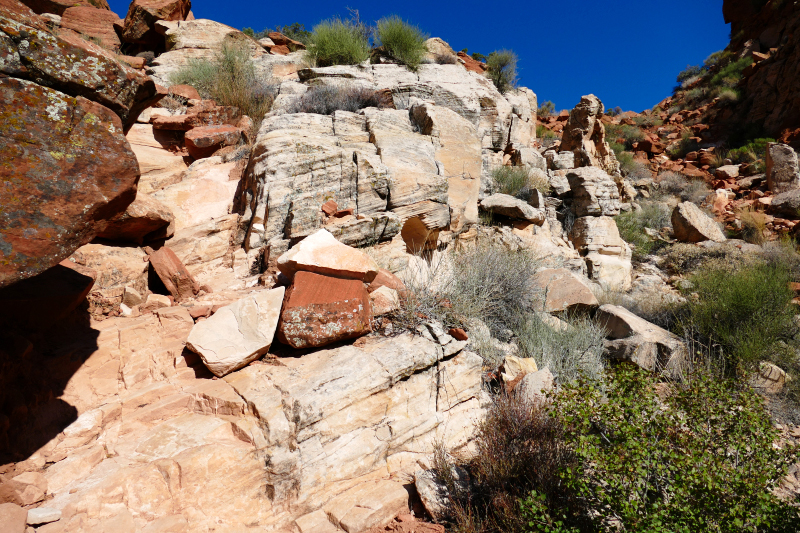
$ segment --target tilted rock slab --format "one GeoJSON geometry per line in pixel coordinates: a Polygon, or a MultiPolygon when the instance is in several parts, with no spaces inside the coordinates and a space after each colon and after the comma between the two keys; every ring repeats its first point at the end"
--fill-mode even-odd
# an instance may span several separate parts
{"type": "Polygon", "coordinates": [[[726,238],[722,230],[716,222],[702,211],[698,206],[690,202],[684,202],[677,205],[674,209],[671,216],[671,220],[673,228],[674,237],[679,240],[685,242],[695,243],[709,240],[717,242],[724,242],[726,238]]]}
{"type": "Polygon", "coordinates": [[[25,81],[11,78],[0,78],[0,180],[4,185],[0,190],[0,268],[0,287],[30,277],[53,266],[90,241],[106,227],[107,220],[123,212],[135,198],[139,171],[137,161],[122,132],[122,124],[118,116],[99,104],[25,81]]]}
{"type": "Polygon", "coordinates": [[[766,153],[766,170],[768,187],[775,195],[793,190],[800,189],[800,167],[797,154],[790,146],[779,143],[768,143],[766,153]]]}
{"type": "Polygon", "coordinates": [[[590,216],[614,216],[619,214],[621,206],[619,190],[613,178],[604,170],[594,167],[583,167],[566,171],[566,177],[573,194],[573,208],[577,217],[590,216]]]}
{"type": "Polygon", "coordinates": [[[187,347],[199,355],[208,369],[216,375],[221,377],[246,365],[266,353],[270,348],[277,327],[285,291],[284,286],[273,289],[260,291],[219,309],[210,317],[194,325],[187,341],[187,347]]]}
{"type": "Polygon", "coordinates": [[[614,359],[633,362],[645,370],[654,371],[664,371],[678,378],[687,361],[688,351],[683,341],[674,334],[639,317],[622,307],[609,304],[605,304],[599,308],[595,316],[598,324],[607,329],[610,341],[606,341],[605,349],[608,356],[614,359]]]}
{"type": "Polygon", "coordinates": [[[539,310],[551,313],[556,313],[582,311],[589,311],[599,306],[599,302],[587,284],[579,277],[564,267],[556,269],[545,269],[536,273],[533,278],[533,284],[541,293],[543,307],[539,310]]]}
{"type": "Polygon", "coordinates": [[[374,260],[363,252],[338,242],[326,229],[322,229],[304,239],[280,257],[277,262],[278,269],[289,279],[293,279],[298,271],[312,272],[347,279],[354,279],[369,283],[377,276],[378,267],[374,260]]]}

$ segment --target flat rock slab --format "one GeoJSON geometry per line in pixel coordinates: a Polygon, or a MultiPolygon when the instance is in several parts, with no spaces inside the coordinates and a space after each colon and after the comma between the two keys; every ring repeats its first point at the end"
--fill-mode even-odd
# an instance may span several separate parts
{"type": "Polygon", "coordinates": [[[335,278],[314,273],[301,271],[295,275],[293,286],[289,289],[281,318],[278,335],[280,341],[295,348],[304,348],[319,347],[339,341],[358,337],[371,331],[371,321],[372,315],[369,295],[361,281],[335,278]]]}
{"type": "Polygon", "coordinates": [[[545,219],[545,214],[543,210],[532,207],[527,203],[510,195],[497,193],[487,197],[480,204],[481,209],[496,214],[519,220],[526,220],[541,225],[545,219]]]}
{"type": "Polygon", "coordinates": [[[0,214],[0,287],[37,274],[59,263],[81,246],[92,240],[109,219],[122,212],[135,198],[139,171],[137,161],[123,134],[119,117],[103,106],[80,97],[74,98],[57,91],[14,78],[0,78],[0,179],[0,205],[4,206],[0,214]]]}
{"type": "Polygon", "coordinates": [[[214,152],[225,146],[232,146],[237,144],[241,140],[242,132],[239,128],[229,125],[214,125],[194,128],[186,133],[185,138],[186,147],[190,155],[195,159],[199,159],[211,156],[214,152]]]}
{"type": "Polygon", "coordinates": [[[336,497],[323,508],[333,522],[348,533],[358,533],[374,527],[378,527],[388,524],[395,516],[408,512],[408,494],[401,484],[393,481],[384,480],[376,482],[368,482],[357,486],[336,497]]]}
{"type": "Polygon", "coordinates": [[[278,258],[277,265],[280,271],[291,280],[298,271],[313,272],[335,277],[363,281],[369,283],[377,276],[378,267],[374,260],[361,251],[341,243],[327,230],[321,229],[301,241],[284,254],[278,258]]]}
{"type": "Polygon", "coordinates": [[[27,519],[27,524],[33,526],[37,526],[50,523],[55,522],[61,519],[62,513],[60,510],[47,507],[38,507],[40,508],[29,509],[27,519]]]}
{"type": "Polygon", "coordinates": [[[273,289],[261,291],[221,308],[212,316],[195,324],[187,340],[187,347],[200,355],[205,365],[217,376],[223,376],[248,364],[268,351],[272,343],[280,314],[285,288],[281,287],[273,289]]]}
{"type": "Polygon", "coordinates": [[[533,282],[534,286],[541,290],[544,301],[544,306],[543,310],[549,313],[554,313],[580,311],[586,311],[598,307],[599,303],[587,284],[572,272],[563,268],[558,269],[546,269],[536,273],[533,282]]]}
{"type": "Polygon", "coordinates": [[[717,242],[725,241],[726,237],[717,223],[694,204],[690,202],[684,202],[677,205],[674,209],[671,218],[675,238],[681,241],[695,243],[709,240],[717,242]]]}

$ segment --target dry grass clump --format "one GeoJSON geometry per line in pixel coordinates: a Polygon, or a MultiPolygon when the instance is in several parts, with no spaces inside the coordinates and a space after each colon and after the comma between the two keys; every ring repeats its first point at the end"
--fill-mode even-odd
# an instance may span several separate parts
{"type": "Polygon", "coordinates": [[[659,196],[669,195],[679,197],[683,202],[688,201],[699,205],[712,192],[707,184],[702,180],[693,180],[682,174],[674,172],[662,172],[657,178],[656,183],[658,188],[657,192],[659,196]]]}
{"type": "Polygon", "coordinates": [[[378,92],[366,88],[347,86],[319,86],[311,88],[305,93],[294,101],[286,112],[293,113],[312,113],[324,115],[330,115],[339,110],[354,112],[369,107],[385,108],[385,102],[378,92]]]}
{"type": "Polygon", "coordinates": [[[493,192],[511,195],[523,199],[527,199],[535,189],[546,195],[551,189],[546,174],[536,172],[524,166],[499,166],[492,169],[491,173],[494,183],[493,192]]]}

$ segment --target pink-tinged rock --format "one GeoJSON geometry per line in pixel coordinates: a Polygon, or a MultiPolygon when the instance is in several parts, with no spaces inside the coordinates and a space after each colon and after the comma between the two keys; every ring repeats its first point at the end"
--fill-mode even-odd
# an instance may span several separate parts
{"type": "Polygon", "coordinates": [[[361,281],[335,278],[310,272],[299,271],[294,277],[294,283],[287,292],[278,332],[278,340],[295,348],[307,348],[318,347],[361,336],[371,331],[371,317],[370,298],[361,281]]]}
{"type": "Polygon", "coordinates": [[[93,7],[78,6],[66,8],[62,16],[61,27],[71,29],[80,33],[85,36],[99,39],[103,46],[112,50],[120,48],[121,42],[114,28],[122,25],[122,21],[117,14],[107,9],[100,9],[93,7]]]}
{"type": "Polygon", "coordinates": [[[199,285],[180,260],[168,246],[163,246],[156,251],[149,247],[144,249],[148,253],[150,263],[156,273],[172,296],[174,297],[176,301],[181,301],[192,297],[199,292],[199,285]]]}
{"type": "Polygon", "coordinates": [[[0,287],[31,277],[57,264],[92,239],[105,228],[108,220],[123,212],[135,198],[139,172],[138,163],[124,135],[119,117],[103,106],[80,97],[74,98],[27,81],[0,77],[0,168],[0,236],[0,287]]]}
{"type": "Polygon", "coordinates": [[[242,133],[240,129],[234,126],[226,125],[215,125],[195,128],[187,132],[185,136],[185,144],[188,151],[191,156],[196,159],[200,159],[208,157],[221,148],[227,146],[233,146],[239,143],[241,139],[242,133]]]}
{"type": "Polygon", "coordinates": [[[274,31],[268,33],[268,38],[271,39],[274,44],[280,46],[286,46],[289,51],[304,50],[306,49],[306,46],[301,42],[292,39],[286,36],[279,32],[274,31]]]}
{"type": "Polygon", "coordinates": [[[366,289],[371,293],[383,286],[385,286],[398,292],[399,295],[403,295],[406,290],[405,284],[396,275],[385,269],[380,269],[374,279],[366,289]]]}
{"type": "Polygon", "coordinates": [[[184,115],[170,116],[158,116],[153,118],[151,122],[155,130],[167,130],[188,131],[194,128],[217,125],[235,125],[241,119],[241,113],[237,107],[227,106],[206,105],[198,108],[190,108],[188,113],[184,115]]]}
{"type": "Polygon", "coordinates": [[[191,85],[182,84],[180,85],[176,85],[170,86],[168,90],[170,95],[174,95],[190,100],[195,99],[200,101],[201,97],[197,90],[191,85]]]}
{"type": "Polygon", "coordinates": [[[336,214],[339,210],[338,205],[334,200],[329,200],[323,204],[322,203],[321,209],[326,216],[332,216],[336,214]]]}
{"type": "Polygon", "coordinates": [[[191,0],[132,0],[124,24],[122,39],[126,42],[146,45],[163,46],[165,38],[155,30],[155,23],[161,20],[168,21],[185,21],[191,9],[191,0]]]}
{"type": "Polygon", "coordinates": [[[123,213],[113,218],[108,224],[104,230],[98,233],[98,237],[111,240],[136,243],[140,245],[146,241],[169,238],[173,235],[174,231],[172,227],[175,218],[170,209],[162,203],[146,194],[140,192],[123,213]]]}
{"type": "Polygon", "coordinates": [[[399,309],[400,305],[400,300],[397,291],[386,286],[383,286],[369,293],[373,316],[378,316],[388,314],[399,309]]]}
{"type": "Polygon", "coordinates": [[[27,526],[27,519],[28,511],[13,503],[4,503],[0,505],[0,523],[3,533],[25,533],[27,526]]]}
{"type": "Polygon", "coordinates": [[[550,313],[588,311],[598,307],[599,303],[588,285],[576,275],[564,268],[557,269],[546,269],[538,272],[534,275],[533,284],[541,293],[543,300],[543,311],[550,313]]]}
{"type": "Polygon", "coordinates": [[[156,90],[155,84],[149,77],[121,62],[116,60],[111,53],[81,38],[70,30],[62,30],[73,34],[73,38],[64,38],[54,35],[30,9],[15,0],[1,0],[0,5],[0,42],[5,43],[0,48],[0,73],[17,78],[29,79],[46,86],[72,96],[81,96],[98,103],[117,113],[126,129],[133,123],[140,112],[162,97],[156,90]]]}
{"type": "Polygon", "coordinates": [[[110,8],[106,0],[25,0],[21,2],[38,14],[49,13],[62,16],[67,9],[77,6],[97,8],[104,10],[110,11],[110,8]]]}
{"type": "Polygon", "coordinates": [[[339,278],[360,280],[368,283],[372,282],[378,274],[378,267],[374,260],[361,251],[341,243],[329,232],[323,228],[304,239],[278,258],[277,265],[279,270],[291,280],[298,271],[313,272],[339,278]]]}
{"type": "Polygon", "coordinates": [[[80,266],[66,259],[59,264],[34,277],[20,281],[11,286],[0,289],[0,324],[31,330],[40,330],[54,324],[73,310],[83,301],[95,283],[96,274],[92,269],[80,266]]]}

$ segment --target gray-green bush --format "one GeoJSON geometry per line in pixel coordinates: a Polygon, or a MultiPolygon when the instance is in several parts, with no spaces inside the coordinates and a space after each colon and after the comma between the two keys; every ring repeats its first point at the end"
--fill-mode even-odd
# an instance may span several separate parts
{"type": "Polygon", "coordinates": [[[381,19],[377,22],[375,36],[378,42],[387,53],[413,71],[417,70],[427,53],[426,40],[430,37],[417,27],[409,24],[396,15],[381,19]]]}
{"type": "Polygon", "coordinates": [[[527,200],[534,188],[539,191],[546,194],[550,191],[550,186],[546,176],[534,174],[531,170],[526,167],[520,166],[498,166],[493,169],[491,174],[494,182],[493,192],[511,195],[527,200]]]}
{"type": "Polygon", "coordinates": [[[339,110],[354,112],[369,107],[384,107],[385,103],[378,93],[369,89],[358,87],[334,86],[319,86],[310,88],[307,92],[300,96],[287,110],[291,113],[312,113],[326,115],[330,115],[339,110]]]}
{"type": "Polygon", "coordinates": [[[348,65],[358,64],[369,59],[370,51],[369,43],[361,28],[349,21],[344,21],[338,18],[334,18],[322,22],[314,26],[308,44],[308,54],[317,66],[348,65]]]}
{"type": "Polygon", "coordinates": [[[516,88],[518,79],[517,74],[517,66],[518,56],[512,51],[506,49],[493,52],[487,57],[487,74],[501,93],[504,93],[512,89],[516,88]]]}

